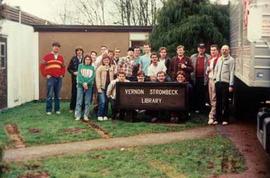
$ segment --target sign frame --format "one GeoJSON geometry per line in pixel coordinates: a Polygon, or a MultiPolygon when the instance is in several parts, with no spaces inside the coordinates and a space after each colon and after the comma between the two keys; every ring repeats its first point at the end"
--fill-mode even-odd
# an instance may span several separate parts
{"type": "MultiPolygon", "coordinates": [[[[151,110],[155,111],[159,110],[174,111],[187,111],[188,109],[188,87],[186,83],[168,82],[163,83],[153,82],[145,82],[141,83],[137,82],[117,82],[116,85],[116,107],[117,109],[130,110],[140,109],[141,110],[151,110]],[[161,108],[159,107],[154,107],[157,106],[153,104],[151,105],[147,105],[140,103],[138,103],[136,107],[127,105],[123,105],[121,101],[121,94],[119,90],[128,88],[132,87],[135,89],[140,89],[144,90],[151,89],[158,89],[159,87],[168,89],[173,88],[173,89],[177,88],[180,92],[180,89],[185,91],[182,93],[184,96],[184,100],[183,107],[171,107],[173,106],[161,108]]],[[[150,96],[143,94],[145,95],[137,96],[129,96],[132,97],[141,97],[150,96]]],[[[162,105],[167,105],[163,103],[162,105]]],[[[168,97],[172,97],[174,96],[170,96],[168,97]]]]}

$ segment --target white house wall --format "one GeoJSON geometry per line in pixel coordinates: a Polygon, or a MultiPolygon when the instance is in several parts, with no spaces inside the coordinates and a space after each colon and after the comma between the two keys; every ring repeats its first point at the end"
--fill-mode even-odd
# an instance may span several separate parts
{"type": "Polygon", "coordinates": [[[2,26],[1,33],[7,36],[7,63],[8,75],[7,79],[8,91],[8,108],[16,106],[32,100],[38,99],[39,95],[39,85],[38,52],[38,33],[34,31],[32,26],[23,25],[13,21],[5,20],[2,26]]]}

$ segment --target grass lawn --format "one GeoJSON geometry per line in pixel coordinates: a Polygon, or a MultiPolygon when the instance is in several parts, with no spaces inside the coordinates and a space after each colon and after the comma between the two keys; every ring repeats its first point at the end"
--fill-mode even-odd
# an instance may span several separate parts
{"type": "MultiPolygon", "coordinates": [[[[5,145],[11,145],[4,128],[8,124],[16,124],[24,141],[27,146],[33,145],[48,144],[70,142],[100,138],[100,136],[92,129],[80,122],[74,120],[73,114],[69,112],[69,102],[61,102],[61,115],[54,114],[48,117],[45,113],[45,102],[31,102],[2,112],[0,112],[0,141],[5,145]]],[[[96,123],[113,137],[128,136],[149,133],[180,131],[189,128],[206,125],[206,118],[199,118],[199,114],[184,124],[153,124],[145,122],[136,122],[134,123],[122,121],[111,121],[97,122],[95,116],[91,117],[96,123]]]]}
{"type": "Polygon", "coordinates": [[[140,134],[155,133],[170,132],[181,131],[190,128],[198,127],[207,125],[207,120],[203,119],[194,118],[184,123],[178,124],[166,124],[162,123],[162,124],[158,123],[140,122],[134,122],[134,123],[123,121],[116,120],[110,121],[100,122],[96,122],[99,126],[106,130],[113,137],[120,137],[131,136],[140,134]]]}
{"type": "Polygon", "coordinates": [[[197,140],[189,140],[178,143],[163,145],[149,146],[129,148],[122,150],[118,149],[93,151],[88,153],[70,156],[49,158],[44,160],[18,163],[7,165],[7,168],[2,177],[14,178],[22,175],[33,174],[40,172],[46,172],[52,177],[62,178],[97,177],[127,177],[131,178],[140,177],[178,177],[182,176],[194,178],[214,176],[232,172],[237,173],[242,172],[245,168],[245,164],[242,156],[237,151],[229,140],[219,136],[209,138],[197,140]]]}
{"type": "Polygon", "coordinates": [[[6,134],[4,127],[8,124],[16,124],[20,133],[24,140],[26,145],[34,145],[45,144],[60,143],[74,141],[87,140],[92,139],[99,138],[99,136],[96,132],[80,122],[74,120],[72,114],[68,112],[69,103],[65,102],[61,102],[62,106],[61,114],[59,115],[54,114],[48,117],[45,112],[45,103],[41,102],[31,102],[21,106],[1,112],[0,115],[0,141],[7,145],[11,144],[6,134]]]}

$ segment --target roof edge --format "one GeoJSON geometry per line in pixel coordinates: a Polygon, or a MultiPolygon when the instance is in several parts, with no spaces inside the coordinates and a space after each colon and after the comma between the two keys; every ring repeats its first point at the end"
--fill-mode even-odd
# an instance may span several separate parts
{"type": "Polygon", "coordinates": [[[7,5],[8,4],[0,4],[0,15],[2,20],[4,20],[4,19],[12,21],[21,23],[27,25],[33,26],[34,25],[53,24],[53,23],[49,21],[38,17],[27,12],[21,10],[21,9],[7,5]]]}
{"type": "Polygon", "coordinates": [[[35,31],[40,32],[151,32],[152,30],[152,26],[125,26],[105,25],[33,25],[35,31]]]}

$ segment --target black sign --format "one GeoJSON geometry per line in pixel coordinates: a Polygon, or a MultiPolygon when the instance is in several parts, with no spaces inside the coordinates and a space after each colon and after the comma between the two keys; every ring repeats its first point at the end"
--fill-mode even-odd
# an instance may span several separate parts
{"type": "Polygon", "coordinates": [[[159,110],[187,110],[187,88],[186,84],[174,83],[175,82],[163,83],[153,83],[147,82],[143,83],[133,82],[118,82],[116,85],[116,104],[117,108],[122,109],[136,109],[159,110]]]}

